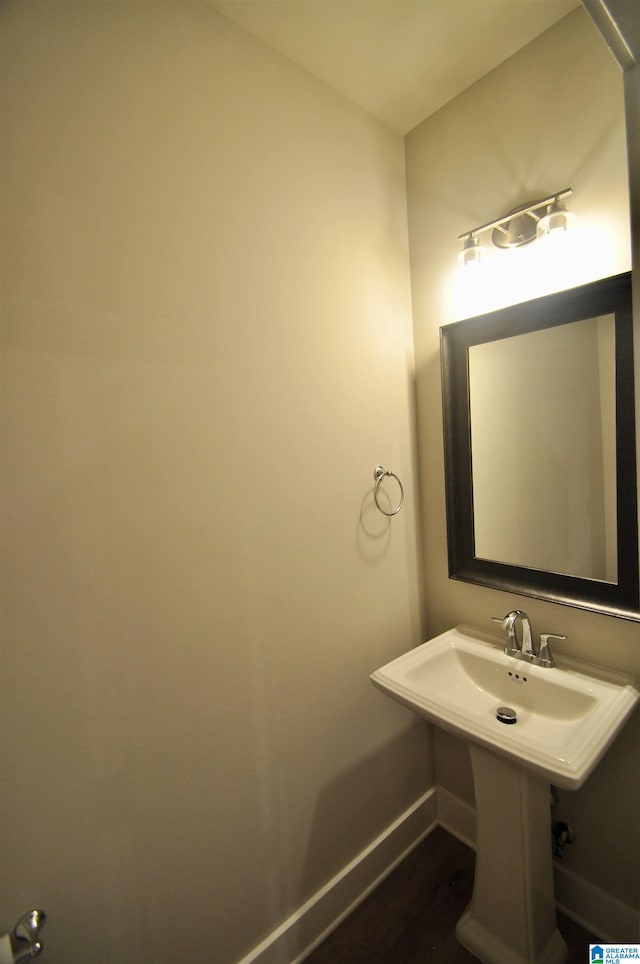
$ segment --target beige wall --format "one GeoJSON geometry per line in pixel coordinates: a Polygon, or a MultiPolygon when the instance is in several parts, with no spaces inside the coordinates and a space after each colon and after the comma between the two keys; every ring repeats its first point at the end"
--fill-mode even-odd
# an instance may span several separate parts
{"type": "MultiPolygon", "coordinates": [[[[640,675],[640,625],[448,580],[447,563],[438,325],[631,268],[622,74],[584,11],[578,10],[411,132],[406,143],[417,386],[427,624],[429,636],[463,620],[487,627],[490,616],[501,615],[516,605],[529,613],[537,630],[568,634],[563,652],[640,675]],[[566,254],[546,263],[541,245],[507,254],[488,268],[486,287],[474,287],[456,265],[457,235],[525,201],[568,186],[574,189],[571,207],[579,216],[579,228],[566,254]]],[[[636,713],[602,764],[579,792],[562,794],[556,815],[573,823],[579,840],[566,854],[565,865],[636,910],[640,907],[637,870],[640,865],[640,828],[638,820],[640,713],[636,713]]],[[[472,804],[472,787],[465,748],[451,738],[437,739],[438,779],[472,804]]]]}
{"type": "Polygon", "coordinates": [[[231,962],[249,950],[414,801],[433,780],[428,729],[371,687],[368,672],[421,640],[412,431],[413,375],[403,142],[400,138],[201,3],[35,3],[13,0],[2,4],[3,539],[2,774],[0,844],[0,933],[29,906],[47,908],[46,961],[85,964],[158,961],[231,962]],[[372,474],[378,461],[393,468],[405,482],[406,508],[390,525],[372,506],[372,474]]]}

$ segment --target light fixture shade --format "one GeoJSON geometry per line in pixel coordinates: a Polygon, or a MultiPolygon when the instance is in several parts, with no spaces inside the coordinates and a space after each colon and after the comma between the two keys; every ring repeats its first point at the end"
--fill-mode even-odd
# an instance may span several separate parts
{"type": "Polygon", "coordinates": [[[547,207],[547,212],[539,221],[537,227],[537,238],[543,238],[552,235],[560,234],[569,230],[575,221],[576,216],[573,212],[567,211],[563,202],[556,199],[547,207]]]}
{"type": "Polygon", "coordinates": [[[477,265],[482,261],[486,251],[485,246],[480,245],[478,239],[474,235],[470,235],[464,242],[463,248],[459,254],[460,261],[466,266],[477,265]]]}

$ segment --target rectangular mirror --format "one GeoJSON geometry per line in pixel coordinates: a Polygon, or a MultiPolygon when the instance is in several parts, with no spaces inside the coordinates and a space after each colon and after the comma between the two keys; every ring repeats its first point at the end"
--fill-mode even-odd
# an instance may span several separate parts
{"type": "Polygon", "coordinates": [[[441,328],[449,577],[567,604],[640,619],[639,606],[631,281],[628,273],[441,328]]]}

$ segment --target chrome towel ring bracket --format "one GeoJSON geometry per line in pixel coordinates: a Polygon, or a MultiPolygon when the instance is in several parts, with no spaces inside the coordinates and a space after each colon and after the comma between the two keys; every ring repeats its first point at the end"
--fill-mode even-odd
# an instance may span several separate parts
{"type": "Polygon", "coordinates": [[[380,465],[376,465],[373,476],[375,481],[374,492],[374,498],[377,508],[385,515],[389,517],[396,515],[402,509],[404,501],[404,492],[402,484],[398,476],[390,470],[386,469],[380,465]],[[381,482],[386,476],[395,479],[399,488],[400,497],[397,507],[390,512],[380,504],[379,497],[379,493],[381,482]]]}

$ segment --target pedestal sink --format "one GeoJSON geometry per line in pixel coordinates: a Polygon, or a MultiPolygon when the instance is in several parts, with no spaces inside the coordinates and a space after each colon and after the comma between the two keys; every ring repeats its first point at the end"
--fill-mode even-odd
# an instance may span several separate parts
{"type": "Polygon", "coordinates": [[[557,929],[553,885],[550,822],[550,784],[574,790],[583,784],[611,744],[640,699],[640,693],[632,679],[585,663],[557,657],[554,669],[530,665],[505,654],[499,639],[462,625],[424,643],[372,673],[371,680],[383,692],[469,743],[476,799],[477,859],[472,902],[455,929],[458,940],[486,964],[562,964],[566,959],[566,947],[557,929]]]}

